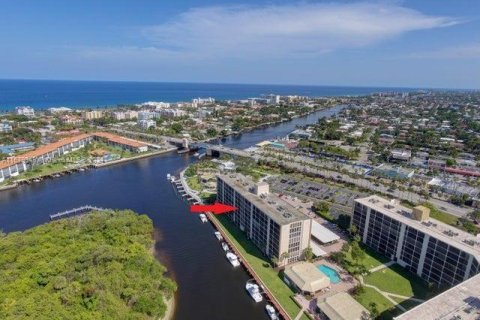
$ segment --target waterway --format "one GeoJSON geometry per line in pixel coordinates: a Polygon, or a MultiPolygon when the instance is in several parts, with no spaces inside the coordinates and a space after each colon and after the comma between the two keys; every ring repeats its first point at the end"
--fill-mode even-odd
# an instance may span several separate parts
{"type": "MultiPolygon", "coordinates": [[[[179,288],[176,299],[175,319],[267,319],[264,309],[264,303],[255,304],[245,291],[244,286],[249,277],[241,268],[233,269],[226,259],[210,225],[201,223],[197,215],[189,214],[188,205],[180,199],[166,178],[167,173],[177,174],[190,163],[197,160],[189,154],[168,153],[160,156],[74,174],[36,184],[21,186],[15,189],[0,193],[0,229],[6,232],[23,230],[47,222],[50,214],[87,204],[103,207],[123,209],[130,209],[149,216],[154,222],[156,242],[155,248],[158,259],[167,266],[171,275],[177,282],[179,288]]],[[[229,137],[220,143],[237,148],[246,148],[266,139],[285,136],[297,126],[315,122],[319,118],[337,113],[342,108],[338,107],[314,113],[307,116],[265,128],[256,129],[238,136],[229,137]]]]}

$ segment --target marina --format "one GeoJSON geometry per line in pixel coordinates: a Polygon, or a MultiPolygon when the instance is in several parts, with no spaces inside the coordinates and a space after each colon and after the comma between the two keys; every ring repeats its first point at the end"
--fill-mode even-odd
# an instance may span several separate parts
{"type": "MultiPolygon", "coordinates": [[[[193,318],[242,320],[247,319],[267,319],[264,302],[255,304],[244,288],[246,281],[254,277],[257,283],[261,283],[260,279],[247,264],[239,251],[223,233],[224,241],[228,243],[231,251],[239,257],[243,272],[233,272],[230,264],[226,263],[225,252],[220,246],[216,237],[212,237],[213,230],[201,223],[190,213],[186,196],[182,198],[176,188],[182,170],[196,159],[193,155],[172,152],[126,162],[120,165],[103,167],[95,170],[87,170],[81,174],[66,174],[54,179],[47,179],[40,183],[25,184],[14,189],[4,191],[0,193],[0,224],[5,232],[24,230],[49,221],[51,212],[63,212],[67,208],[78,208],[88,203],[94,206],[104,208],[127,208],[142,214],[147,214],[154,222],[156,238],[155,248],[156,256],[169,270],[181,289],[175,297],[176,305],[174,318],[180,320],[188,320],[193,318]],[[216,308],[204,308],[206,301],[216,301],[220,307],[216,308]],[[168,173],[175,177],[174,183],[166,179],[168,173]],[[198,291],[199,286],[203,288],[202,294],[199,300],[198,291]],[[202,250],[198,250],[199,244],[203,245],[202,250]],[[225,279],[220,283],[214,279],[225,279]],[[224,294],[218,295],[220,289],[224,294]]],[[[295,129],[296,125],[314,122],[320,117],[331,115],[342,108],[338,107],[315,113],[305,117],[269,127],[254,130],[235,137],[231,136],[224,139],[212,142],[240,148],[246,148],[266,139],[286,135],[295,129]]],[[[266,287],[264,300],[278,309],[279,318],[290,319],[266,287]]],[[[217,221],[207,214],[208,218],[216,230],[222,230],[217,221]]],[[[192,202],[200,200],[192,197],[192,202]]]]}

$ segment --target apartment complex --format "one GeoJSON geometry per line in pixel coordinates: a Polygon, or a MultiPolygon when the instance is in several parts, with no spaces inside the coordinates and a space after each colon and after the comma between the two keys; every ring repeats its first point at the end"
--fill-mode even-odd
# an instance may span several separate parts
{"type": "Polygon", "coordinates": [[[309,247],[311,227],[311,219],[286,202],[269,192],[269,186],[266,182],[254,183],[251,179],[239,174],[217,175],[217,198],[220,202],[237,207],[236,211],[227,215],[267,257],[277,259],[281,265],[294,262],[301,259],[304,249],[309,247]]]}
{"type": "Polygon", "coordinates": [[[0,182],[12,177],[18,176],[21,173],[30,170],[37,165],[41,165],[70,152],[75,151],[86,146],[94,140],[101,141],[110,145],[118,146],[133,152],[143,152],[148,151],[148,145],[141,142],[104,132],[97,132],[90,134],[82,134],[67,138],[62,139],[56,142],[44,145],[36,149],[17,156],[12,156],[4,160],[0,160],[0,182]]]}
{"type": "Polygon", "coordinates": [[[441,286],[452,286],[464,281],[480,272],[480,241],[474,236],[470,234],[429,217],[429,209],[421,206],[410,209],[400,205],[395,201],[388,200],[375,195],[355,200],[352,224],[355,225],[363,243],[378,252],[390,258],[430,283],[441,286]]]}

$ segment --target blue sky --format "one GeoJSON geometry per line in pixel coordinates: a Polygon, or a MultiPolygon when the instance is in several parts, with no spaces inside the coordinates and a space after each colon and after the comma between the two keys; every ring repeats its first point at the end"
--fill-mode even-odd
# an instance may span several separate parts
{"type": "Polygon", "coordinates": [[[458,88],[480,88],[480,0],[362,1],[209,1],[187,0],[168,1],[124,0],[81,1],[47,0],[0,0],[0,78],[161,81],[192,82],[296,84],[458,88]]]}

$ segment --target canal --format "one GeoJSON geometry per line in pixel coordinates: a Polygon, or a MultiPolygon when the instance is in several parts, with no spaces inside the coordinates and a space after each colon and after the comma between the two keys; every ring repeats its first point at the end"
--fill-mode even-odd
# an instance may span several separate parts
{"type": "MultiPolygon", "coordinates": [[[[178,284],[175,319],[267,319],[263,303],[255,304],[245,291],[244,286],[249,276],[241,269],[233,269],[226,259],[210,225],[201,223],[197,215],[189,214],[188,205],[178,197],[170,183],[165,179],[168,172],[176,175],[195,159],[187,154],[168,153],[160,156],[74,174],[36,184],[22,186],[18,188],[0,193],[0,229],[6,232],[22,230],[47,222],[50,214],[87,204],[103,207],[122,209],[130,209],[149,216],[155,225],[156,251],[157,258],[168,268],[170,274],[178,284]]],[[[220,143],[237,148],[245,148],[267,139],[285,136],[297,126],[315,122],[319,118],[337,113],[342,107],[338,106],[333,108],[265,128],[256,129],[238,136],[226,138],[220,143]]]]}

